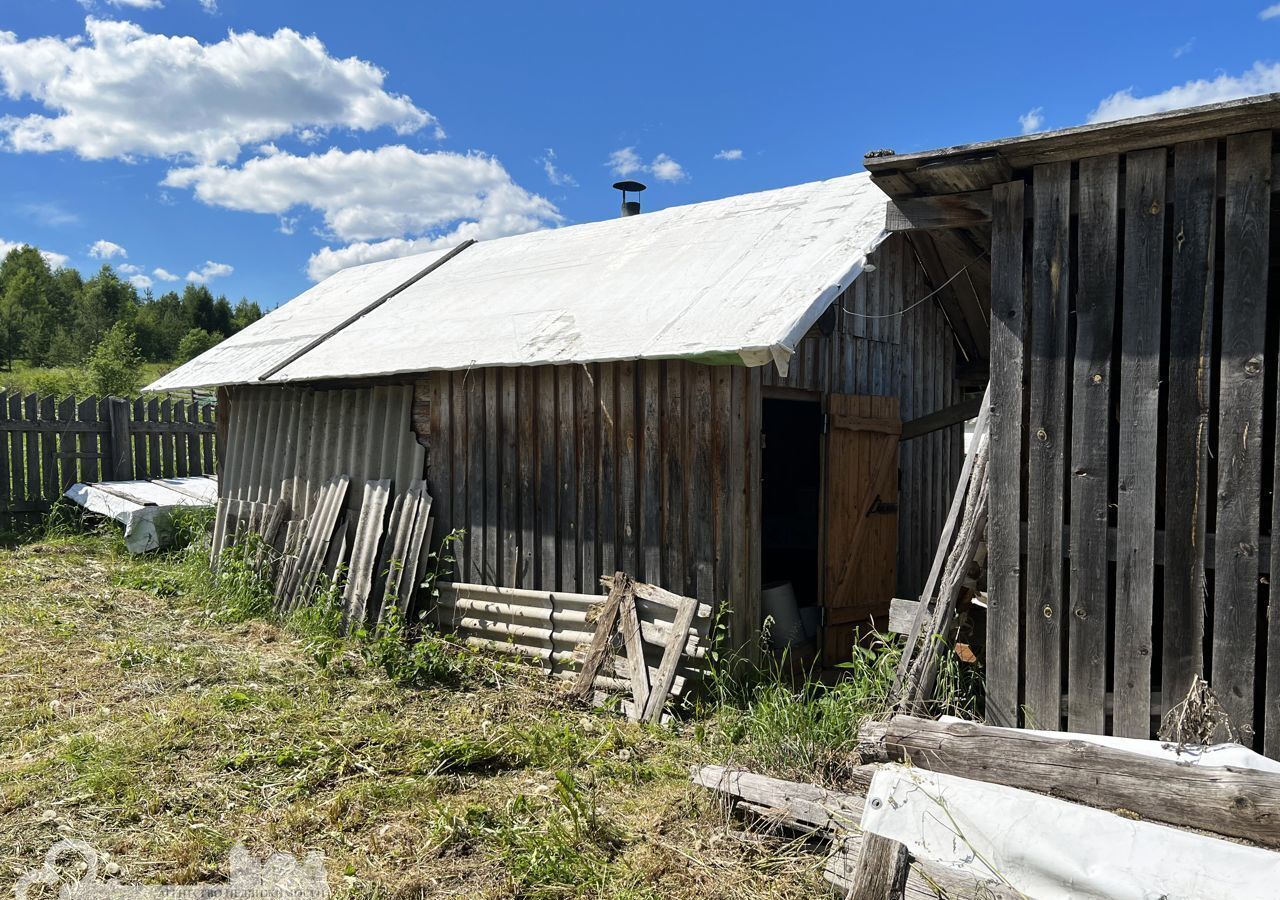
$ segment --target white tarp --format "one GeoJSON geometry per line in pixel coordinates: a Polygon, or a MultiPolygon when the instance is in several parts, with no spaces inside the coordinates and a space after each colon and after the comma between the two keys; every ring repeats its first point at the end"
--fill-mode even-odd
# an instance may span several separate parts
{"type": "Polygon", "coordinates": [[[129,551],[136,554],[164,547],[171,543],[173,515],[177,509],[213,508],[218,502],[218,486],[215,476],[111,482],[77,483],[67,490],[64,495],[90,512],[109,517],[123,524],[125,544],[129,551]]]}
{"type": "Polygon", "coordinates": [[[1280,897],[1280,854],[1116,814],[1030,792],[897,765],[883,766],[873,776],[862,818],[862,829],[903,843],[914,856],[988,879],[994,878],[1037,900],[1225,900],[1280,897]]]}
{"type": "MultiPolygon", "coordinates": [[[[859,275],[867,256],[884,237],[886,196],[861,172],[851,176],[604,221],[481,242],[465,250],[267,380],[271,382],[372,376],[433,370],[650,358],[687,358],[758,365],[775,360],[783,369],[796,343],[831,302],[859,275]]],[[[379,297],[391,283],[425,269],[439,254],[396,260],[397,274],[388,276],[381,263],[339,273],[219,346],[155,382],[150,391],[253,382],[304,343],[297,335],[315,336],[379,297]],[[338,278],[346,285],[341,298],[328,286],[338,278]],[[361,279],[378,280],[362,293],[355,289],[361,279]],[[324,326],[312,320],[322,308],[328,314],[324,326]],[[319,292],[326,302],[306,299],[319,292]]]]}

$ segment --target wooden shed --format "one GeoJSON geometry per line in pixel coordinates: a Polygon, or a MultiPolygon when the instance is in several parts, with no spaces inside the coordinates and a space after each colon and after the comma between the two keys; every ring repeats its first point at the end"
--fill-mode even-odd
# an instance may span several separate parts
{"type": "Polygon", "coordinates": [[[991,291],[990,384],[991,459],[986,680],[989,722],[1148,738],[1162,714],[1185,696],[1194,676],[1206,678],[1232,718],[1268,755],[1280,756],[1280,623],[1271,612],[1269,549],[1280,518],[1274,496],[1277,412],[1277,235],[1272,181],[1280,96],[1272,95],[1189,110],[929,152],[867,158],[874,181],[896,201],[890,228],[931,235],[949,258],[989,250],[991,291]]]}
{"type": "Polygon", "coordinates": [[[872,619],[883,628],[891,596],[918,591],[961,464],[964,422],[977,408],[963,390],[986,370],[985,291],[945,272],[936,254],[925,260],[912,236],[885,232],[886,196],[862,175],[493,241],[343,271],[151,386],[157,390],[219,386],[223,497],[267,503],[288,487],[302,515],[315,503],[318,486],[340,472],[354,479],[427,477],[434,501],[435,537],[460,529],[455,580],[541,591],[598,592],[600,577],[618,570],[724,609],[731,634],[741,644],[757,633],[763,620],[761,586],[790,582],[827,666],[848,659],[855,625],[872,619]]]}

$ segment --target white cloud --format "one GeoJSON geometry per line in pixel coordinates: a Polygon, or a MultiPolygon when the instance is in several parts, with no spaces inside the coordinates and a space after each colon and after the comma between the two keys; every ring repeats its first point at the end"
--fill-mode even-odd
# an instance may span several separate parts
{"type": "Polygon", "coordinates": [[[139,274],[144,271],[142,267],[132,264],[126,262],[117,264],[116,268],[121,274],[130,275],[139,274]]]}
{"type": "Polygon", "coordinates": [[[1280,17],[1280,4],[1274,4],[1265,8],[1259,12],[1259,19],[1264,21],[1279,17],[1280,17]]]}
{"type": "Polygon", "coordinates": [[[194,283],[205,284],[216,278],[228,276],[234,272],[234,268],[229,264],[207,261],[197,270],[189,271],[186,276],[186,281],[194,283]]]}
{"type": "Polygon", "coordinates": [[[349,248],[326,248],[312,258],[308,273],[316,279],[356,262],[404,255],[433,242],[454,243],[468,237],[488,239],[556,225],[563,219],[552,202],[517,185],[499,161],[486,155],[417,151],[397,144],[371,150],[344,151],[336,149],[306,156],[280,152],[251,159],[241,167],[199,166],[175,169],[165,177],[167,187],[191,187],[202,203],[283,217],[295,209],[310,208],[322,214],[326,231],[340,241],[354,244],[349,248]]]}
{"type": "MultiPolygon", "coordinates": [[[[70,260],[67,255],[41,249],[40,253],[50,267],[54,269],[65,267],[70,260]]],[[[23,242],[12,242],[0,237],[0,260],[7,256],[10,251],[28,245],[23,242]]]]}
{"type": "Polygon", "coordinates": [[[734,161],[741,160],[745,157],[743,150],[736,148],[731,149],[724,149],[715,154],[713,158],[717,160],[734,161]]]}
{"type": "Polygon", "coordinates": [[[1030,134],[1041,130],[1044,124],[1043,107],[1035,107],[1018,117],[1021,128],[1022,134],[1030,134]]]}
{"type": "Polygon", "coordinates": [[[662,181],[675,182],[687,179],[687,174],[680,164],[665,153],[659,153],[650,164],[645,165],[633,146],[612,151],[607,164],[616,176],[623,177],[639,172],[647,172],[662,181]]]}
{"type": "Polygon", "coordinates": [[[102,260],[109,260],[117,257],[124,258],[128,257],[127,251],[121,246],[115,243],[103,239],[99,239],[89,247],[88,252],[91,257],[102,260]]]}
{"type": "Polygon", "coordinates": [[[568,187],[578,187],[578,182],[571,175],[562,171],[555,165],[556,154],[553,148],[547,148],[544,156],[539,159],[542,164],[549,182],[554,185],[568,187]]]}
{"type": "Polygon", "coordinates": [[[89,18],[85,26],[87,37],[18,39],[13,32],[0,31],[0,89],[11,99],[31,98],[51,114],[0,117],[0,143],[15,151],[45,152],[69,149],[87,159],[136,156],[191,157],[203,163],[233,160],[243,147],[309,129],[347,128],[369,130],[388,125],[404,135],[437,123],[407,97],[384,90],[385,71],[359,58],[335,59],[318,38],[284,28],[269,36],[231,32],[220,42],[203,44],[194,38],[153,34],[130,22],[89,18]]]}
{"type": "Polygon", "coordinates": [[[1280,91],[1280,63],[1268,64],[1257,61],[1252,68],[1238,75],[1221,74],[1211,80],[1199,79],[1186,82],[1155,94],[1140,97],[1134,95],[1133,88],[1127,88],[1106,97],[1088,117],[1090,123],[1128,118],[1280,91]]]}
{"type": "Polygon", "coordinates": [[[142,10],[163,8],[164,5],[162,0],[104,0],[111,6],[118,8],[129,8],[142,10]]]}
{"type": "Polygon", "coordinates": [[[151,274],[158,280],[168,282],[174,282],[180,280],[180,276],[172,273],[162,268],[156,267],[151,274]]]}
{"type": "MultiPolygon", "coordinates": [[[[1173,59],[1178,59],[1190,53],[1193,49],[1195,41],[1195,38],[1191,38],[1186,42],[1173,50],[1172,55],[1173,59]]],[[[1280,5],[1276,8],[1280,9],[1280,5]]]]}
{"type": "Polygon", "coordinates": [[[665,153],[660,153],[649,166],[649,170],[659,181],[674,182],[683,181],[688,177],[682,166],[665,153]]]}
{"type": "Polygon", "coordinates": [[[213,15],[218,12],[217,0],[200,0],[200,5],[206,13],[213,15]]]}
{"type": "Polygon", "coordinates": [[[143,291],[151,289],[154,283],[152,279],[143,274],[134,274],[128,280],[137,289],[143,291]]]}
{"type": "Polygon", "coordinates": [[[343,269],[356,265],[396,258],[456,245],[465,239],[478,237],[471,228],[466,232],[461,228],[445,236],[411,239],[397,238],[376,242],[356,242],[340,248],[325,247],[310,257],[307,269],[308,277],[314,281],[319,281],[343,269]]]}

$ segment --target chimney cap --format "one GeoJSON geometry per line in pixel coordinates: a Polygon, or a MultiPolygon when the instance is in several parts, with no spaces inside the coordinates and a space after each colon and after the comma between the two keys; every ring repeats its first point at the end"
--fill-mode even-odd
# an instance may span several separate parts
{"type": "Polygon", "coordinates": [[[633,192],[637,193],[646,190],[646,185],[637,181],[629,180],[625,180],[614,183],[613,188],[625,192],[633,192]]]}

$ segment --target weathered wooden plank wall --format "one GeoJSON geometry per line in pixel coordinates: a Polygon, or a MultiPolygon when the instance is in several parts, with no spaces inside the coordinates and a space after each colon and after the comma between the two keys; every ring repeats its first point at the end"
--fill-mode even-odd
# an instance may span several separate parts
{"type": "Polygon", "coordinates": [[[1193,676],[1205,674],[1237,726],[1257,734],[1254,745],[1280,757],[1280,629],[1269,609],[1270,539],[1280,527],[1280,503],[1274,502],[1279,305],[1270,269],[1277,257],[1270,227],[1273,135],[1268,131],[1036,167],[993,191],[992,475],[987,680],[989,720],[1148,738],[1162,714],[1183,697],[1193,676]]]}
{"type": "Polygon", "coordinates": [[[34,525],[73,483],[84,481],[182,477],[209,474],[215,472],[215,427],[213,406],[182,398],[131,402],[116,398],[58,398],[0,393],[0,531],[34,525]]]}
{"type": "MultiPolygon", "coordinates": [[[[900,416],[904,422],[945,408],[962,400],[956,378],[956,346],[951,327],[935,298],[915,305],[933,290],[907,236],[895,235],[886,240],[870,258],[876,269],[863,274],[836,302],[834,328],[828,337],[814,330],[798,347],[786,377],[778,376],[773,366],[760,370],[764,388],[793,388],[822,394],[826,392],[899,397],[900,416]]],[[[897,589],[899,596],[918,596],[931,562],[964,456],[964,426],[955,426],[902,442],[900,453],[899,534],[897,589]]]]}
{"type": "Polygon", "coordinates": [[[428,420],[414,422],[428,446],[428,478],[433,495],[441,497],[436,529],[466,531],[456,550],[455,579],[498,586],[587,593],[599,592],[598,579],[621,566],[635,577],[710,603],[733,603],[737,623],[759,620],[755,529],[749,523],[748,488],[759,480],[752,428],[758,429],[758,373],[741,367],[713,367],[682,361],[634,362],[427,373],[415,388],[430,410],[428,420]]]}

